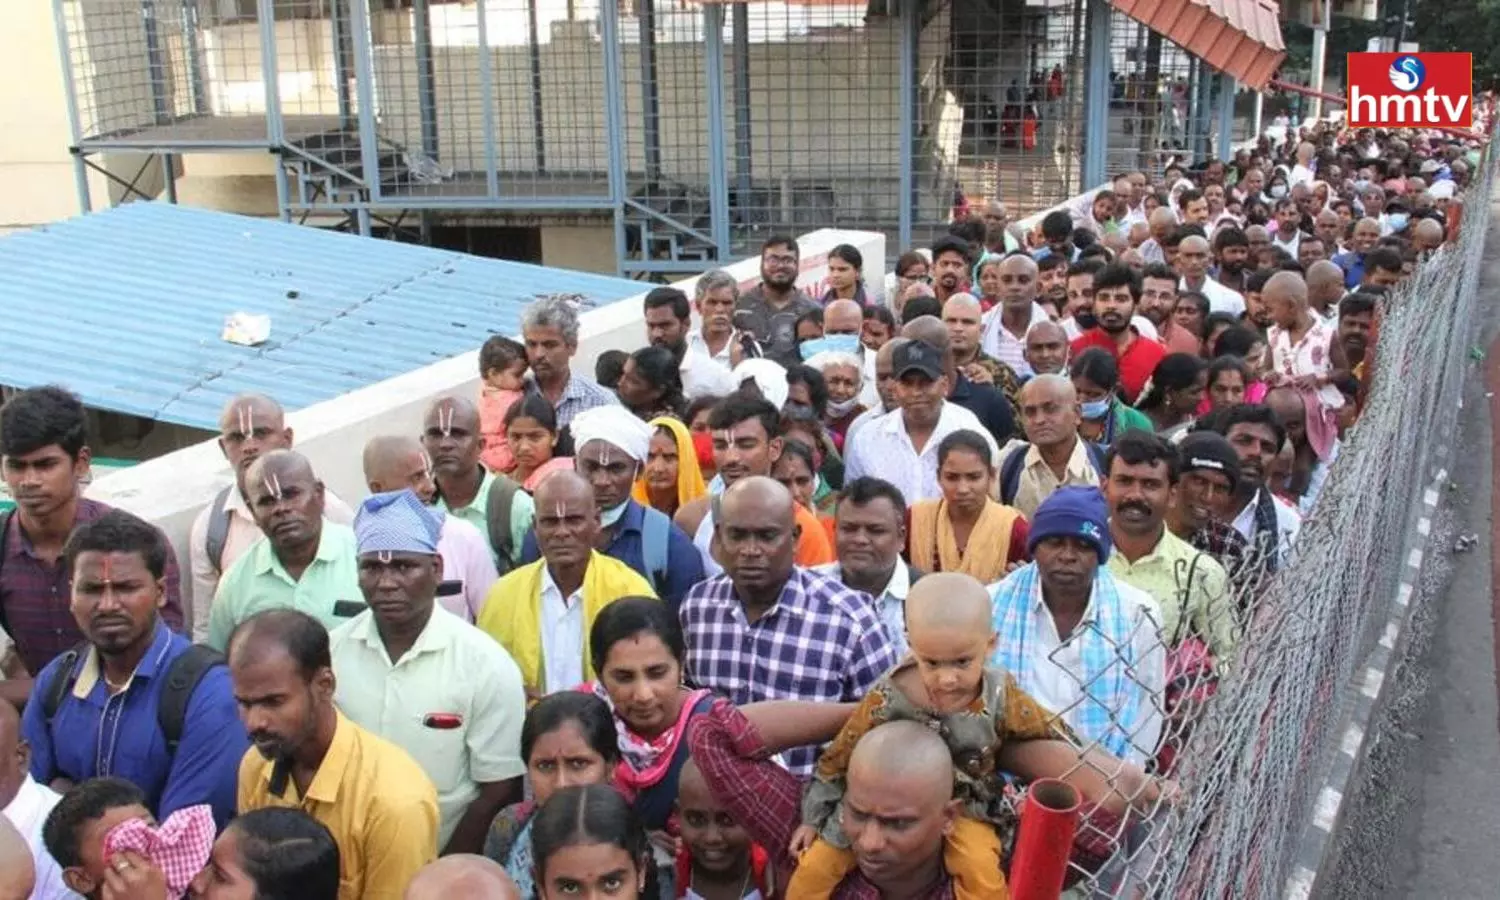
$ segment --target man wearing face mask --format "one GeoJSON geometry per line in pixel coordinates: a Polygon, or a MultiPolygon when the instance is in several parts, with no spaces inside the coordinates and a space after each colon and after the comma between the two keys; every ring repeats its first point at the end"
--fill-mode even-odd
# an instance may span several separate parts
{"type": "MultiPolygon", "coordinates": [[[[704,578],[702,560],[690,537],[661,512],[634,501],[630,492],[649,452],[652,427],[620,407],[603,407],[580,413],[571,426],[575,444],[574,464],[576,471],[592,485],[601,525],[594,548],[625,564],[651,581],[657,595],[675,609],[690,587],[704,578]]],[[[522,565],[536,562],[541,556],[535,531],[527,535],[522,550],[522,565]]]]}
{"type": "Polygon", "coordinates": [[[857,302],[852,300],[833,300],[823,309],[823,336],[801,342],[798,347],[801,360],[806,361],[824,352],[847,353],[862,357],[865,349],[859,340],[863,322],[863,311],[857,302]]]}

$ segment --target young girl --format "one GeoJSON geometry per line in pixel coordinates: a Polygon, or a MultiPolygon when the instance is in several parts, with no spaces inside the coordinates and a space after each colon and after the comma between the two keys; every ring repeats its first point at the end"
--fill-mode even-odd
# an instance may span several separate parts
{"type": "Polygon", "coordinates": [[[697,766],[690,760],[684,765],[679,778],[677,807],[681,831],[681,842],[675,869],[676,896],[685,900],[767,900],[771,895],[770,874],[768,870],[769,855],[762,847],[752,842],[747,832],[713,796],[697,766]]]}
{"type": "Polygon", "coordinates": [[[596,784],[562,788],[543,804],[533,820],[531,838],[537,900],[563,900],[580,896],[638,900],[657,897],[645,833],[626,801],[610,786],[596,784]]]}
{"type": "Polygon", "coordinates": [[[558,442],[558,430],[555,411],[550,401],[539,394],[530,394],[515,402],[505,414],[504,423],[506,437],[516,461],[511,476],[531,494],[545,477],[555,471],[573,468],[571,456],[554,457],[558,442]]]}
{"type": "Polygon", "coordinates": [[[502,336],[492,336],[482,346],[479,356],[481,383],[479,403],[482,443],[481,462],[492,472],[509,473],[514,469],[515,461],[505,434],[505,414],[523,395],[523,379],[528,367],[524,346],[518,342],[502,336]]]}

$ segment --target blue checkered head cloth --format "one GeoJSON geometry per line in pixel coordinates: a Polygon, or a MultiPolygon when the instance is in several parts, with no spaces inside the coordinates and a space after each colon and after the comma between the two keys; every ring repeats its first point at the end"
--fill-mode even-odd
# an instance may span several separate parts
{"type": "Polygon", "coordinates": [[[355,516],[354,527],[359,553],[393,552],[427,554],[436,554],[443,523],[443,515],[440,511],[426,506],[411,489],[373,494],[362,502],[355,516]]]}

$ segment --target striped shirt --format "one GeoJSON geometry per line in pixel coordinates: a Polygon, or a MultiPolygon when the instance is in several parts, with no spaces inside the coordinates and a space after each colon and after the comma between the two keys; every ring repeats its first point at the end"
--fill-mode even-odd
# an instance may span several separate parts
{"type": "MultiPolygon", "coordinates": [[[[617,404],[619,400],[614,393],[591,380],[576,373],[570,373],[568,381],[555,407],[557,422],[559,429],[568,426],[577,414],[588,409],[617,404]]],[[[540,394],[541,390],[535,381],[527,380],[525,390],[527,394],[540,394]]]]}
{"type": "MultiPolygon", "coordinates": [[[[679,613],[687,646],[687,676],[690,683],[726,697],[737,706],[768,700],[851,702],[861,700],[878,679],[898,661],[895,647],[869,595],[850,589],[829,575],[794,567],[776,603],[752,624],[748,621],[729,575],[708,579],[690,590],[679,613]]],[[[817,755],[817,747],[800,747],[785,754],[789,770],[800,777],[810,777],[817,755]]]]}

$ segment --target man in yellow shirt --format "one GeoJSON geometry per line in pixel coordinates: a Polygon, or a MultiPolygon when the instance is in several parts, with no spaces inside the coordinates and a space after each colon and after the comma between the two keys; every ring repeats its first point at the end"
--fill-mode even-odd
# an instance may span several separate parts
{"type": "Polygon", "coordinates": [[[314,618],[296,610],[278,609],[256,614],[238,627],[229,641],[229,664],[242,719],[255,745],[240,762],[236,808],[241,813],[272,806],[300,808],[325,825],[338,843],[340,859],[340,900],[399,900],[415,874],[436,856],[439,820],[436,790],[421,768],[402,749],[362,729],[343,716],[334,705],[335,683],[327,631],[314,618]]]}
{"type": "Polygon", "coordinates": [[[492,588],[475,624],[504,646],[519,667],[528,695],[535,698],[561,690],[568,690],[596,677],[590,662],[589,633],[599,612],[607,605],[626,596],[656,597],[650,582],[627,565],[595,549],[601,533],[601,521],[590,483],[575,472],[559,471],[546,478],[536,489],[535,530],[543,559],[521,567],[501,578],[492,588]]]}

